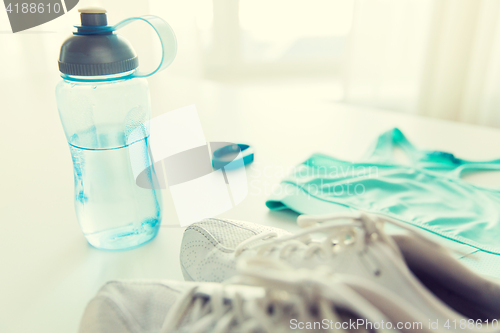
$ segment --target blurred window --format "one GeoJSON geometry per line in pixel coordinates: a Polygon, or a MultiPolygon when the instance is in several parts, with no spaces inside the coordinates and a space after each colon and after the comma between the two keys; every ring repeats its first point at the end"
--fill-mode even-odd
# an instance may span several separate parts
{"type": "Polygon", "coordinates": [[[208,77],[221,75],[242,77],[247,76],[280,75],[337,75],[347,48],[347,41],[353,22],[354,0],[238,0],[202,0],[197,9],[196,20],[204,52],[204,63],[205,73],[208,77]]]}
{"type": "Polygon", "coordinates": [[[239,0],[239,18],[241,45],[241,55],[244,62],[262,62],[294,60],[292,61],[335,60],[341,57],[345,49],[346,40],[352,25],[354,0],[348,0],[250,0],[239,0]]]}

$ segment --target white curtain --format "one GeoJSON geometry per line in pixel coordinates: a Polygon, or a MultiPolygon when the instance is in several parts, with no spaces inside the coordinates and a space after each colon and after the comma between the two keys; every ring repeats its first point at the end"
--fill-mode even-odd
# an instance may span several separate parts
{"type": "Polygon", "coordinates": [[[390,110],[407,112],[445,119],[500,127],[500,0],[356,0],[354,19],[346,61],[344,78],[345,98],[347,102],[381,107],[390,110]]]}

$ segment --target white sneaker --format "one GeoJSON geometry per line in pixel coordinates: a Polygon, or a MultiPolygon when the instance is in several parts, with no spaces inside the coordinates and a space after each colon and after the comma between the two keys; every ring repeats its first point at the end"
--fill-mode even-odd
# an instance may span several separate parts
{"type": "MultiPolygon", "coordinates": [[[[255,264],[250,261],[244,262],[242,271],[247,273],[236,277],[231,284],[160,281],[108,282],[89,303],[82,318],[79,333],[103,333],[190,332],[224,332],[239,333],[249,332],[274,333],[295,331],[302,332],[344,332],[354,328],[362,332],[387,333],[395,331],[387,328],[389,320],[371,304],[341,282],[331,282],[327,285],[316,279],[312,279],[302,276],[280,278],[272,268],[262,272],[262,263],[255,264]]],[[[430,333],[426,328],[418,332],[430,333]]],[[[407,318],[401,315],[399,319],[407,318]]]]}
{"type": "MultiPolygon", "coordinates": [[[[500,327],[491,325],[492,320],[500,318],[500,286],[473,273],[447,254],[445,249],[415,233],[392,238],[383,232],[382,221],[389,222],[408,229],[405,224],[388,218],[361,213],[349,215],[320,217],[302,216],[298,218],[299,225],[308,226],[305,230],[296,234],[291,234],[283,230],[246,222],[212,219],[191,225],[186,229],[181,247],[181,265],[186,280],[209,281],[222,281],[234,275],[237,261],[247,258],[265,257],[285,261],[295,268],[313,269],[327,266],[330,272],[359,277],[373,282],[385,288],[389,299],[395,300],[433,322],[438,321],[439,328],[445,328],[450,331],[465,331],[474,332],[480,326],[475,324],[469,327],[460,323],[468,323],[469,318],[482,321],[481,330],[492,331],[500,327]],[[405,259],[409,265],[423,281],[419,281],[406,265],[405,259]],[[320,240],[314,240],[312,235],[320,233],[324,237],[320,240]],[[454,273],[466,274],[466,279],[454,273]],[[428,290],[423,283],[430,285],[428,290]],[[320,226],[315,222],[324,222],[320,226]],[[455,270],[446,272],[446,268],[455,270]]],[[[375,301],[362,284],[350,286],[368,300],[375,301]]]]}

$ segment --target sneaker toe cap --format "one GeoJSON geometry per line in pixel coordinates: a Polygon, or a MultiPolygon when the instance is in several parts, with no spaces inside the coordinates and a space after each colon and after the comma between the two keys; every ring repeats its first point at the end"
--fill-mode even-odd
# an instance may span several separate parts
{"type": "Polygon", "coordinates": [[[290,233],[281,229],[248,222],[222,219],[207,219],[191,225],[185,230],[181,246],[180,260],[184,276],[187,280],[201,281],[220,282],[232,276],[236,273],[236,258],[234,255],[234,250],[238,244],[255,235],[271,231],[275,232],[280,236],[290,233]]]}

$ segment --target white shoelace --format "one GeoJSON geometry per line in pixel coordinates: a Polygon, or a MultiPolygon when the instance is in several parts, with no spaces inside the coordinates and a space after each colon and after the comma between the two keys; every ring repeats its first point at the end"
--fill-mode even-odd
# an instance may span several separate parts
{"type": "Polygon", "coordinates": [[[294,318],[300,321],[309,322],[318,321],[318,318],[330,320],[334,322],[338,322],[338,317],[330,300],[324,297],[314,297],[317,312],[313,314],[308,307],[312,305],[305,302],[304,295],[292,294],[284,292],[267,292],[265,297],[250,300],[246,300],[237,292],[230,295],[225,293],[226,286],[221,284],[207,297],[196,294],[198,287],[193,287],[180,298],[169,313],[164,322],[161,333],[174,332],[178,329],[189,329],[189,333],[199,333],[203,332],[224,333],[231,331],[246,333],[253,332],[266,332],[273,333],[289,331],[289,319],[294,318]],[[189,322],[183,323],[184,317],[189,314],[189,322]]]}
{"type": "MultiPolygon", "coordinates": [[[[240,274],[224,284],[215,285],[209,296],[199,291],[200,286],[194,286],[182,295],[169,312],[164,322],[160,333],[168,333],[187,330],[191,333],[209,332],[214,333],[227,333],[231,331],[246,333],[255,332],[263,332],[276,333],[290,331],[290,319],[295,319],[299,322],[315,322],[326,320],[331,323],[341,322],[335,307],[350,308],[363,318],[371,318],[376,320],[381,318],[381,313],[338,278],[337,282],[329,276],[326,284],[322,282],[326,275],[317,274],[313,279],[307,271],[299,272],[291,267],[271,259],[259,258],[241,260],[238,265],[240,274]],[[249,285],[262,288],[264,296],[249,299],[237,292],[238,286],[245,287],[249,285]],[[229,287],[233,288],[232,292],[226,292],[229,287]],[[188,321],[184,318],[189,315],[188,321]]],[[[335,332],[344,333],[343,329],[334,329],[335,332]]]]}
{"type": "Polygon", "coordinates": [[[350,214],[336,214],[316,216],[302,215],[297,218],[298,225],[306,229],[293,235],[278,238],[276,232],[268,232],[252,236],[238,245],[235,249],[234,256],[239,256],[246,250],[256,250],[258,255],[269,253],[277,249],[280,244],[286,243],[279,251],[279,258],[284,259],[297,249],[307,247],[304,253],[304,259],[308,259],[312,254],[334,255],[349,246],[355,246],[358,251],[364,251],[370,240],[377,239],[387,244],[398,256],[402,257],[398,247],[392,239],[383,230],[383,223],[386,222],[404,229],[434,246],[442,247],[425,237],[404,223],[383,215],[371,214],[361,212],[350,214]],[[312,240],[311,234],[328,231],[328,236],[320,242],[312,240]],[[253,244],[263,240],[261,244],[253,244]]]}

